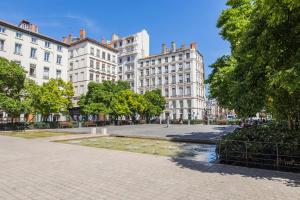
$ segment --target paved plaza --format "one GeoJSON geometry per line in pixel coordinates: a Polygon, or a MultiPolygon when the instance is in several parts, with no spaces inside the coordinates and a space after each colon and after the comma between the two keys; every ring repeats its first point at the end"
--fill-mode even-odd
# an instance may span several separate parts
{"type": "Polygon", "coordinates": [[[212,164],[181,159],[102,149],[66,144],[50,142],[46,140],[34,139],[23,139],[4,136],[0,136],[0,200],[27,200],[31,199],[42,200],[52,199],[91,200],[99,200],[103,199],[112,200],[142,200],[177,200],[207,199],[234,200],[241,199],[243,200],[276,199],[295,200],[300,198],[300,174],[273,171],[216,164],[212,164]]]}
{"type": "MultiPolygon", "coordinates": [[[[134,125],[112,126],[105,126],[109,134],[125,135],[138,136],[149,136],[162,137],[173,138],[188,139],[209,140],[213,140],[217,139],[221,136],[227,132],[234,130],[234,126],[222,125],[171,125],[168,129],[166,125],[152,124],[144,124],[142,125],[134,125]]],[[[63,132],[80,133],[90,133],[91,128],[87,127],[82,128],[60,129],[48,129],[51,131],[63,132]]],[[[96,132],[100,132],[101,127],[98,127],[96,132]]]]}

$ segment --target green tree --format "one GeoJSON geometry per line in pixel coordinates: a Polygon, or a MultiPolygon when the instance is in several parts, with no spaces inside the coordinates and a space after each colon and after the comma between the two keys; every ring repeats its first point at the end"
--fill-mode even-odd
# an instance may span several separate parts
{"type": "Polygon", "coordinates": [[[144,111],[143,116],[145,116],[148,122],[149,122],[152,117],[157,117],[162,113],[165,108],[166,102],[165,98],[161,95],[161,90],[157,89],[149,91],[147,91],[144,95],[145,103],[145,107],[144,111]]]}
{"type": "Polygon", "coordinates": [[[299,27],[300,15],[300,2],[296,0],[286,0],[282,1],[268,0],[229,0],[226,4],[230,7],[224,11],[221,15],[218,22],[218,26],[221,30],[221,35],[231,43],[231,59],[235,63],[232,65],[225,62],[222,63],[218,61],[212,66],[214,70],[207,81],[210,85],[211,97],[223,100],[227,96],[229,100],[225,104],[227,107],[235,109],[239,115],[245,117],[250,116],[264,109],[268,109],[279,120],[287,120],[291,130],[297,128],[296,124],[299,120],[300,106],[300,31],[299,27]],[[230,85],[226,95],[222,94],[220,89],[230,85]],[[227,81],[218,81],[217,78],[225,76],[227,81]]]}
{"type": "Polygon", "coordinates": [[[129,82],[121,81],[114,82],[110,81],[105,81],[101,83],[90,82],[88,86],[88,92],[80,98],[78,103],[82,110],[86,114],[95,114],[104,113],[111,116],[113,119],[117,120],[121,116],[130,114],[126,106],[126,102],[124,98],[123,90],[129,90],[131,86],[127,83],[129,82]]]}
{"type": "Polygon", "coordinates": [[[73,87],[70,82],[65,82],[61,79],[50,79],[47,83],[43,83],[43,85],[39,86],[34,81],[29,81],[26,87],[27,89],[27,97],[28,95],[27,104],[31,107],[33,111],[42,115],[42,120],[47,121],[48,116],[52,113],[62,113],[67,114],[70,107],[72,107],[72,102],[71,100],[74,94],[73,87]]]}
{"type": "Polygon", "coordinates": [[[23,103],[22,102],[22,95],[24,87],[24,83],[26,76],[25,71],[21,66],[14,62],[1,57],[0,58],[0,110],[5,112],[9,114],[12,118],[17,117],[23,112],[25,111],[25,108],[23,103]]]}

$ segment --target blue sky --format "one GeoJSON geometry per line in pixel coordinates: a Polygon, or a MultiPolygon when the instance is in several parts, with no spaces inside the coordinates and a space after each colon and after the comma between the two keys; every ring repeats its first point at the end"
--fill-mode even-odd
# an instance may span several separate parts
{"type": "Polygon", "coordinates": [[[99,40],[103,37],[107,39],[111,39],[111,34],[114,33],[124,36],[146,29],[150,36],[150,53],[157,53],[161,51],[161,44],[165,42],[168,46],[174,40],[179,47],[182,43],[188,44],[194,41],[197,43],[199,51],[204,55],[206,77],[210,72],[209,65],[215,61],[217,57],[230,52],[229,44],[218,35],[219,31],[216,27],[216,22],[222,10],[226,8],[225,5],[226,0],[150,0],[146,1],[138,0],[116,0],[112,1],[92,0],[75,0],[71,1],[67,0],[50,0],[46,1],[38,0],[10,0],[1,2],[1,6],[0,19],[14,23],[18,23],[21,19],[26,19],[39,25],[39,31],[44,34],[60,39],[70,33],[78,35],[80,28],[86,28],[88,36],[99,40]]]}

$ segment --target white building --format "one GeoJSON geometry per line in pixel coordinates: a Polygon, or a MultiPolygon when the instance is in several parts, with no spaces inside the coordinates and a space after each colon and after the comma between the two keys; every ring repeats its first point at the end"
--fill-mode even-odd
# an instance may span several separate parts
{"type": "Polygon", "coordinates": [[[165,44],[162,45],[162,52],[159,54],[150,56],[139,60],[139,79],[136,79],[138,83],[138,92],[143,93],[148,90],[159,88],[162,92],[162,95],[166,97],[167,102],[166,109],[163,114],[163,120],[167,117],[174,120],[187,119],[203,119],[205,106],[204,66],[203,62],[203,58],[196,48],[196,44],[192,43],[188,49],[184,44],[181,48],[176,48],[175,42],[172,42],[171,49],[167,49],[165,44]]]}
{"type": "Polygon", "coordinates": [[[61,78],[65,81],[67,81],[68,51],[68,44],[62,42],[41,34],[38,31],[38,26],[24,20],[17,26],[4,21],[0,20],[0,56],[5,58],[16,62],[23,66],[27,73],[27,76],[36,81],[37,85],[47,81],[52,78],[61,78]]]}
{"type": "Polygon", "coordinates": [[[88,84],[92,81],[100,83],[105,80],[110,80],[114,81],[117,80],[117,50],[112,48],[106,44],[87,37],[84,29],[80,29],[80,38],[73,38],[70,34],[68,38],[65,38],[65,41],[70,44],[69,53],[69,59],[68,78],[73,84],[75,94],[73,100],[74,106],[77,107],[77,102],[80,96],[88,91],[88,84]]]}
{"type": "Polygon", "coordinates": [[[142,31],[131,35],[126,37],[122,37],[122,38],[115,34],[112,35],[112,39],[110,43],[112,47],[118,50],[118,79],[121,80],[128,81],[130,84],[132,89],[136,92],[138,91],[138,86],[137,88],[136,80],[138,80],[138,72],[137,68],[138,64],[138,60],[145,57],[149,55],[149,36],[146,30],[142,30],[142,31]]]}

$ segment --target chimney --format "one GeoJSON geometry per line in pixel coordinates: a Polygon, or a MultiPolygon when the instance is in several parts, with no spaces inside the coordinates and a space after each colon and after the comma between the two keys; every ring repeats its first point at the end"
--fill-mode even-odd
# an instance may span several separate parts
{"type": "Polygon", "coordinates": [[[38,26],[35,24],[30,24],[30,31],[38,33],[38,26]]]}
{"type": "Polygon", "coordinates": [[[173,42],[171,42],[171,51],[174,52],[176,51],[176,44],[173,40],[173,42]]]}
{"type": "Polygon", "coordinates": [[[182,44],[181,47],[181,49],[186,49],[186,45],[184,44],[182,44]]]}
{"type": "Polygon", "coordinates": [[[68,37],[67,42],[68,40],[68,44],[71,44],[73,39],[73,38],[72,34],[69,34],[68,37]]]}
{"type": "Polygon", "coordinates": [[[86,37],[86,30],[82,28],[80,30],[80,39],[82,39],[86,37]]]}
{"type": "Polygon", "coordinates": [[[166,44],[162,44],[162,52],[163,54],[167,53],[167,51],[166,44]]]}
{"type": "Polygon", "coordinates": [[[119,39],[119,36],[117,34],[113,33],[112,36],[111,40],[113,41],[119,39]]]}
{"type": "Polygon", "coordinates": [[[106,44],[106,41],[104,37],[102,37],[101,43],[104,44],[106,44]]]}
{"type": "Polygon", "coordinates": [[[197,44],[194,42],[193,41],[190,45],[190,49],[197,49],[197,44]]]}
{"type": "Polygon", "coordinates": [[[63,42],[64,43],[68,43],[68,38],[67,37],[63,37],[62,43],[63,42]]]}

